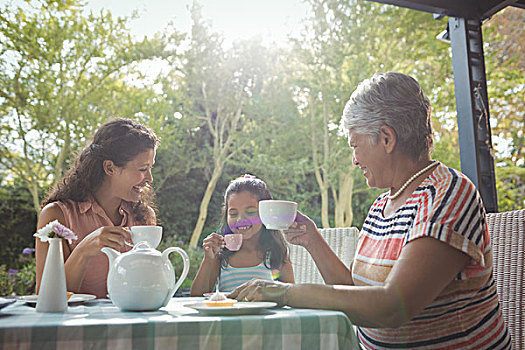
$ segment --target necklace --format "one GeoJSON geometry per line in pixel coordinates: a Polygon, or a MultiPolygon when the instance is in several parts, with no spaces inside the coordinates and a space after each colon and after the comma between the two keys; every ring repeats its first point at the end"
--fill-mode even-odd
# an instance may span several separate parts
{"type": "Polygon", "coordinates": [[[388,195],[388,199],[392,200],[398,197],[406,188],[406,187],[418,177],[425,172],[430,169],[434,166],[438,164],[438,162],[434,160],[426,167],[422,169],[408,179],[398,191],[392,195],[388,195]]]}

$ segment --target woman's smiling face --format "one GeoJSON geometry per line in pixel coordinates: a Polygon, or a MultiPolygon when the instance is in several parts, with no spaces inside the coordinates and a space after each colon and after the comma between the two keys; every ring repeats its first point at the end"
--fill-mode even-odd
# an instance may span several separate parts
{"type": "Polygon", "coordinates": [[[233,233],[239,233],[243,235],[243,241],[248,240],[258,235],[261,231],[262,225],[259,215],[259,200],[256,195],[248,191],[244,191],[237,193],[233,193],[229,198],[227,202],[227,222],[229,227],[233,233]]]}
{"type": "Polygon", "coordinates": [[[375,143],[371,142],[370,136],[366,135],[349,132],[348,137],[348,142],[353,151],[352,158],[353,164],[362,170],[367,182],[368,186],[380,188],[388,188],[391,184],[385,177],[388,167],[388,161],[386,153],[384,151],[384,147],[378,142],[375,143]]]}
{"type": "Polygon", "coordinates": [[[123,167],[117,167],[119,170],[113,181],[115,190],[119,197],[127,201],[135,202],[139,201],[144,190],[153,180],[151,173],[151,169],[155,161],[155,157],[156,153],[155,149],[150,149],[137,155],[134,159],[130,161],[123,167]]]}

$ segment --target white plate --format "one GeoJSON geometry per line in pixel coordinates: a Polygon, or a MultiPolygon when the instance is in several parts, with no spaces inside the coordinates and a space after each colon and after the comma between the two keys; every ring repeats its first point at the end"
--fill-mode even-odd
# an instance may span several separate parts
{"type": "Polygon", "coordinates": [[[15,299],[11,299],[1,298],[0,296],[0,309],[1,309],[11,304],[16,301],[15,299]]]}
{"type": "Polygon", "coordinates": [[[237,315],[256,314],[266,309],[275,307],[278,304],[274,302],[238,302],[231,306],[222,306],[218,307],[214,306],[208,306],[202,302],[191,304],[186,304],[185,306],[196,310],[200,313],[204,315],[213,315],[217,316],[230,315],[237,315]]]}
{"type": "MultiPolygon", "coordinates": [[[[74,306],[82,303],[86,301],[96,299],[96,295],[84,294],[74,294],[69,298],[68,303],[69,306],[74,306]]],[[[20,296],[16,298],[19,300],[24,301],[30,306],[36,306],[36,303],[38,299],[38,295],[30,295],[26,296],[20,296]]]]}

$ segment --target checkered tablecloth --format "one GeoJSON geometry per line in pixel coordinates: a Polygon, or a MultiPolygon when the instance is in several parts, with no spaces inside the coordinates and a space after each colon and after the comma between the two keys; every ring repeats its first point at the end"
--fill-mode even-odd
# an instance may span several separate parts
{"type": "Polygon", "coordinates": [[[0,348],[4,350],[45,349],[221,349],[272,349],[359,349],[356,336],[351,323],[345,314],[337,311],[305,309],[279,308],[264,310],[261,314],[237,316],[204,316],[183,305],[200,300],[196,298],[173,298],[167,306],[155,312],[122,312],[109,301],[99,300],[68,308],[68,312],[60,314],[37,313],[35,309],[20,301],[10,305],[0,311],[0,348]]]}

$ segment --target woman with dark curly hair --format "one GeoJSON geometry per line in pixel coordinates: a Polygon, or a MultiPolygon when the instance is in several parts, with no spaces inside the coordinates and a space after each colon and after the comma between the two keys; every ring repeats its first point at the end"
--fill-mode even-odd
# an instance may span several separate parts
{"type": "MultiPolygon", "coordinates": [[[[105,298],[107,294],[107,282],[108,264],[107,257],[99,250],[106,246],[123,252],[129,250],[125,242],[131,239],[129,232],[123,228],[138,225],[154,225],[156,221],[153,199],[153,192],[150,184],[153,180],[151,173],[159,140],[152,130],[143,125],[130,120],[121,118],[107,122],[96,131],[92,142],[82,150],[75,162],[62,181],[55,186],[44,201],[37,225],[38,229],[55,220],[69,227],[79,238],[71,243],[63,242],[67,289],[71,292],[93,294],[100,298],[105,298]]],[[[40,286],[48,245],[36,239],[36,265],[37,293],[40,286]]]]}
{"type": "Polygon", "coordinates": [[[201,296],[205,293],[212,291],[215,285],[219,280],[219,289],[223,291],[231,291],[242,284],[254,278],[269,280],[278,280],[289,283],[294,283],[293,270],[289,259],[287,244],[281,231],[265,229],[259,217],[259,201],[272,199],[272,195],[263,181],[251,175],[245,175],[232,181],[226,189],[224,197],[223,213],[220,232],[222,234],[212,233],[203,240],[204,258],[191,288],[191,296],[201,296]],[[225,236],[232,233],[242,234],[242,246],[236,252],[225,248],[225,236]]]}

